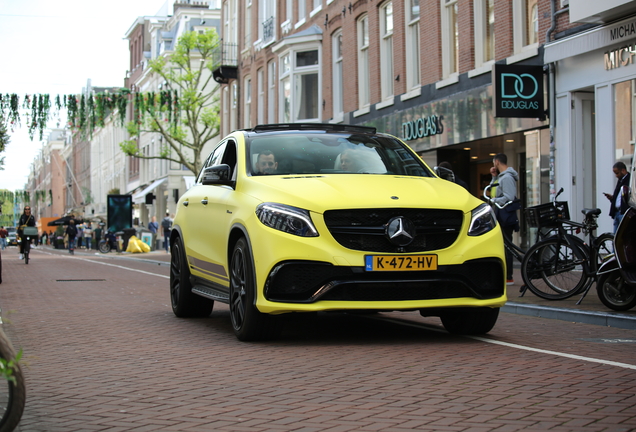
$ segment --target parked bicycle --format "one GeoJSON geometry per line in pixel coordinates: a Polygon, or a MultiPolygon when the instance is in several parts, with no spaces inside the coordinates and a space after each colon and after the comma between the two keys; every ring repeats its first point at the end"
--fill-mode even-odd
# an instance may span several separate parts
{"type": "Polygon", "coordinates": [[[2,376],[0,380],[0,432],[6,432],[13,431],[17,426],[23,414],[26,398],[26,387],[23,374],[19,362],[20,354],[16,354],[9,340],[0,328],[0,372],[2,376]]]}
{"type": "MultiPolygon", "coordinates": [[[[526,208],[526,219],[530,227],[537,228],[535,243],[527,252],[512,242],[512,240],[504,236],[504,246],[522,265],[522,279],[524,274],[524,259],[530,251],[535,251],[535,246],[540,242],[550,239],[560,239],[562,243],[566,235],[570,243],[575,244],[588,261],[592,255],[591,248],[577,234],[583,231],[587,233],[586,228],[592,228],[592,221],[587,221],[588,225],[574,222],[569,219],[569,208],[567,202],[557,200],[564,190],[562,187],[557,193],[551,203],[526,208]]],[[[591,286],[586,284],[565,296],[553,279],[559,278],[567,278],[565,266],[559,273],[553,274],[546,272],[544,280],[542,273],[540,281],[532,278],[534,282],[529,284],[524,277],[524,283],[520,289],[520,297],[524,296],[528,289],[541,298],[552,300],[564,299],[591,286]],[[556,290],[551,287],[556,286],[556,290]]],[[[594,237],[594,258],[597,264],[596,269],[600,266],[604,258],[613,253],[613,235],[609,233],[603,233],[598,238],[594,237]]],[[[488,185],[484,191],[484,197],[494,206],[501,209],[507,206],[510,202],[503,205],[495,204],[488,198],[488,185]]],[[[595,231],[597,226],[595,215],[593,223],[595,231]]],[[[579,303],[581,302],[587,292],[586,290],[579,303]]],[[[582,267],[578,267],[578,271],[582,271],[582,267]]],[[[575,265],[570,269],[576,269],[575,265]]]]}
{"type": "Polygon", "coordinates": [[[555,202],[532,207],[526,210],[528,223],[538,228],[549,228],[554,230],[555,234],[538,242],[527,251],[522,262],[521,273],[525,286],[539,297],[551,300],[556,300],[568,298],[578,293],[583,293],[580,303],[597,277],[597,271],[604,258],[613,252],[613,234],[605,233],[596,238],[594,232],[598,228],[597,219],[601,213],[601,209],[583,209],[584,219],[583,224],[569,220],[569,213],[567,202],[555,202]],[[567,232],[574,227],[577,233],[582,231],[589,239],[587,244],[577,236],[567,232]]]}
{"type": "MultiPolygon", "coordinates": [[[[504,246],[520,264],[522,262],[526,252],[526,251],[517,245],[513,243],[512,239],[507,237],[504,234],[504,246]]],[[[556,231],[554,227],[544,227],[537,230],[534,242],[535,243],[539,241],[552,236],[556,234],[556,231]]],[[[503,205],[495,203],[488,195],[491,185],[488,185],[484,190],[484,197],[489,204],[495,208],[500,210],[505,208],[513,203],[513,201],[509,201],[503,205]]],[[[566,227],[565,230],[572,234],[576,227],[566,227]]],[[[555,197],[555,201],[563,191],[562,187],[555,197]]],[[[584,242],[579,239],[582,243],[584,242]]],[[[521,296],[523,295],[524,290],[521,296]]]]}

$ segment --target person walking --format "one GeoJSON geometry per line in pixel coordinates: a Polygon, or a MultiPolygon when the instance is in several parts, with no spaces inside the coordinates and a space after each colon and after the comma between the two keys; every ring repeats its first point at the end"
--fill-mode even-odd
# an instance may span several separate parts
{"type": "Polygon", "coordinates": [[[76,224],[77,231],[77,235],[76,239],[77,241],[76,245],[78,249],[82,249],[83,244],[82,244],[84,236],[84,225],[82,224],[78,224],[77,226],[76,224]]]}
{"type": "Polygon", "coordinates": [[[0,228],[0,244],[1,250],[6,250],[8,232],[3,225],[0,228]]]}
{"type": "Polygon", "coordinates": [[[90,222],[87,222],[85,227],[84,230],[84,240],[87,251],[88,250],[92,249],[92,228],[90,222]]]}
{"type": "Polygon", "coordinates": [[[148,225],[148,229],[150,230],[152,234],[157,234],[157,233],[159,226],[156,219],[156,216],[152,216],[151,221],[148,225]]]}
{"type": "MultiPolygon", "coordinates": [[[[502,206],[512,201],[516,201],[517,191],[518,173],[511,167],[507,166],[507,156],[501,153],[494,156],[493,161],[493,166],[490,170],[492,177],[491,184],[491,190],[496,188],[492,202],[502,206]]],[[[519,222],[516,214],[516,210],[511,212],[502,210],[495,206],[498,221],[501,225],[503,234],[508,240],[512,240],[512,235],[513,231],[519,231],[519,222]]],[[[513,272],[513,258],[511,253],[506,248],[505,253],[507,273],[507,285],[514,285],[513,272]]]]}
{"type": "Polygon", "coordinates": [[[162,228],[164,237],[164,247],[167,254],[169,251],[169,238],[173,222],[168,211],[166,214],[164,218],[161,223],[162,228]]]}
{"type": "Polygon", "coordinates": [[[68,249],[70,254],[74,255],[75,241],[76,237],[78,233],[77,227],[75,225],[75,220],[71,219],[67,228],[66,229],[65,233],[67,234],[68,238],[68,249]]]}
{"type": "Polygon", "coordinates": [[[613,194],[604,193],[605,197],[610,200],[611,204],[609,215],[614,219],[614,234],[616,232],[625,212],[629,209],[629,198],[630,194],[629,190],[630,180],[630,174],[627,170],[626,165],[620,161],[613,164],[613,170],[614,174],[618,180],[613,194]]]}

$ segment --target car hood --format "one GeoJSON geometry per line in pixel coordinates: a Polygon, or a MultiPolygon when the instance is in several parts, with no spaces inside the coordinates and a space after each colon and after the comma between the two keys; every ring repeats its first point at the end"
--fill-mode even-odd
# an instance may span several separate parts
{"type": "Polygon", "coordinates": [[[483,202],[473,196],[462,187],[449,181],[430,177],[414,177],[387,175],[352,174],[348,175],[268,176],[250,177],[245,180],[243,192],[263,202],[275,202],[289,205],[320,213],[326,210],[348,208],[392,208],[396,207],[413,208],[423,207],[428,208],[455,209],[469,212],[483,202]]]}

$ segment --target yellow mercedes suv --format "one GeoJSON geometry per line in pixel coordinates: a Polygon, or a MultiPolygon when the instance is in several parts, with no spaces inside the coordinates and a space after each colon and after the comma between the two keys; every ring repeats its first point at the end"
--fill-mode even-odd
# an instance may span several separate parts
{"type": "Polygon", "coordinates": [[[424,316],[439,316],[448,331],[461,334],[482,334],[491,330],[506,299],[503,238],[491,208],[456,184],[439,178],[409,147],[395,137],[376,132],[375,128],[328,124],[274,124],[237,131],[224,138],[208,157],[194,185],[180,198],[170,239],[171,251],[170,293],[173,311],[177,317],[209,316],[215,300],[229,304],[233,329],[239,340],[258,340],[275,336],[283,326],[280,314],[325,311],[417,311],[424,316]]]}

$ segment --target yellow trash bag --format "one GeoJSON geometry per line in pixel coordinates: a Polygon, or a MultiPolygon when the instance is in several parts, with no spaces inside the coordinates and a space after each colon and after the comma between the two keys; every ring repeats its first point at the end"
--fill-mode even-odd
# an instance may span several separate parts
{"type": "Polygon", "coordinates": [[[135,253],[139,253],[150,252],[150,247],[145,243],[140,240],[135,236],[131,236],[128,242],[128,246],[127,247],[126,252],[135,253]]]}

